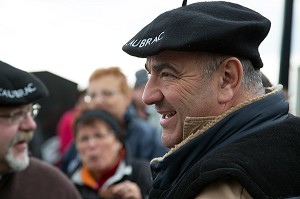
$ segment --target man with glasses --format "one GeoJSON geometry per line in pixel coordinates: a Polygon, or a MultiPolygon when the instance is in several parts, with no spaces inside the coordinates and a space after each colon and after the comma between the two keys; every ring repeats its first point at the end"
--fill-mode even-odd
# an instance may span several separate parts
{"type": "Polygon", "coordinates": [[[41,81],[31,74],[13,67],[5,63],[0,61],[0,199],[14,199],[18,198],[27,199],[55,199],[59,198],[70,199],[79,199],[80,195],[70,181],[57,169],[52,166],[37,159],[29,156],[28,147],[28,142],[32,139],[36,125],[34,118],[39,113],[40,105],[33,103],[40,99],[45,97],[49,94],[45,86],[41,81]]]}

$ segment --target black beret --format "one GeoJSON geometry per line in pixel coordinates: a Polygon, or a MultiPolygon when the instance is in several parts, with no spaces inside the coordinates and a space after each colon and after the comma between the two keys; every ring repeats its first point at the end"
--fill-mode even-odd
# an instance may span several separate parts
{"type": "Polygon", "coordinates": [[[11,106],[15,106],[33,103],[33,102],[37,100],[45,97],[49,94],[48,90],[44,84],[37,77],[32,74],[16,68],[4,62],[0,61],[0,106],[2,107],[11,106]]]}
{"type": "Polygon", "coordinates": [[[93,110],[87,110],[80,115],[75,121],[74,125],[75,133],[76,133],[78,125],[81,124],[81,123],[91,119],[97,119],[101,120],[105,122],[111,127],[119,141],[124,145],[124,141],[122,137],[119,124],[115,117],[113,116],[109,113],[108,112],[97,109],[93,110]]]}
{"type": "Polygon", "coordinates": [[[131,55],[143,58],[154,55],[166,50],[183,51],[193,51],[219,53],[247,58],[251,61],[255,68],[262,68],[263,64],[258,51],[258,47],[267,35],[270,29],[271,23],[269,20],[260,14],[250,9],[237,4],[221,1],[215,1],[211,2],[201,2],[195,3],[165,12],[161,14],[139,32],[123,46],[122,50],[131,55]]]}

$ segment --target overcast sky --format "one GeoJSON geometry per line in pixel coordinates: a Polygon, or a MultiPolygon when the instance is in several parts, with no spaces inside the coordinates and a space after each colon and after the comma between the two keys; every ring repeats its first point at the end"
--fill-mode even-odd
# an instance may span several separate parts
{"type": "MultiPolygon", "coordinates": [[[[120,66],[128,78],[131,85],[135,80],[134,72],[143,67],[146,60],[129,56],[121,50],[122,46],[142,28],[162,12],[181,6],[182,1],[176,0],[25,0],[0,0],[0,60],[1,60],[21,69],[32,72],[37,71],[49,71],[75,82],[85,87],[90,74],[98,67],[120,66]]],[[[260,51],[265,65],[262,70],[270,79],[272,83],[278,83],[278,77],[280,58],[280,50],[283,18],[284,0],[263,1],[259,0],[231,0],[253,9],[259,12],[271,20],[272,24],[271,31],[260,47],[260,51]]],[[[300,2],[296,0],[294,4],[294,31],[292,47],[292,67],[300,66],[300,15],[300,2]]],[[[198,1],[188,0],[188,5],[198,1]]]]}

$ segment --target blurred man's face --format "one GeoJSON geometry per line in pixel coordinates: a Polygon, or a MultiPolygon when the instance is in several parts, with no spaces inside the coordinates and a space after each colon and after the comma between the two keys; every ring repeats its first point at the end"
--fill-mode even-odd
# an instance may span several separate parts
{"type": "Polygon", "coordinates": [[[28,148],[28,142],[32,139],[36,124],[31,115],[31,109],[32,105],[24,105],[24,106],[5,108],[0,108],[0,173],[4,173],[10,171],[16,171],[25,169],[29,165],[28,148]]]}

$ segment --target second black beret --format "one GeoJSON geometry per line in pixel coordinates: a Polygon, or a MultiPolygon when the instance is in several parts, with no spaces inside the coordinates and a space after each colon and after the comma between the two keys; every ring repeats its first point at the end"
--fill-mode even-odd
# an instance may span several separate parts
{"type": "Polygon", "coordinates": [[[42,81],[32,74],[14,67],[4,62],[0,61],[0,106],[2,107],[11,106],[15,106],[33,103],[37,100],[48,96],[49,92],[47,88],[42,81]]]}

